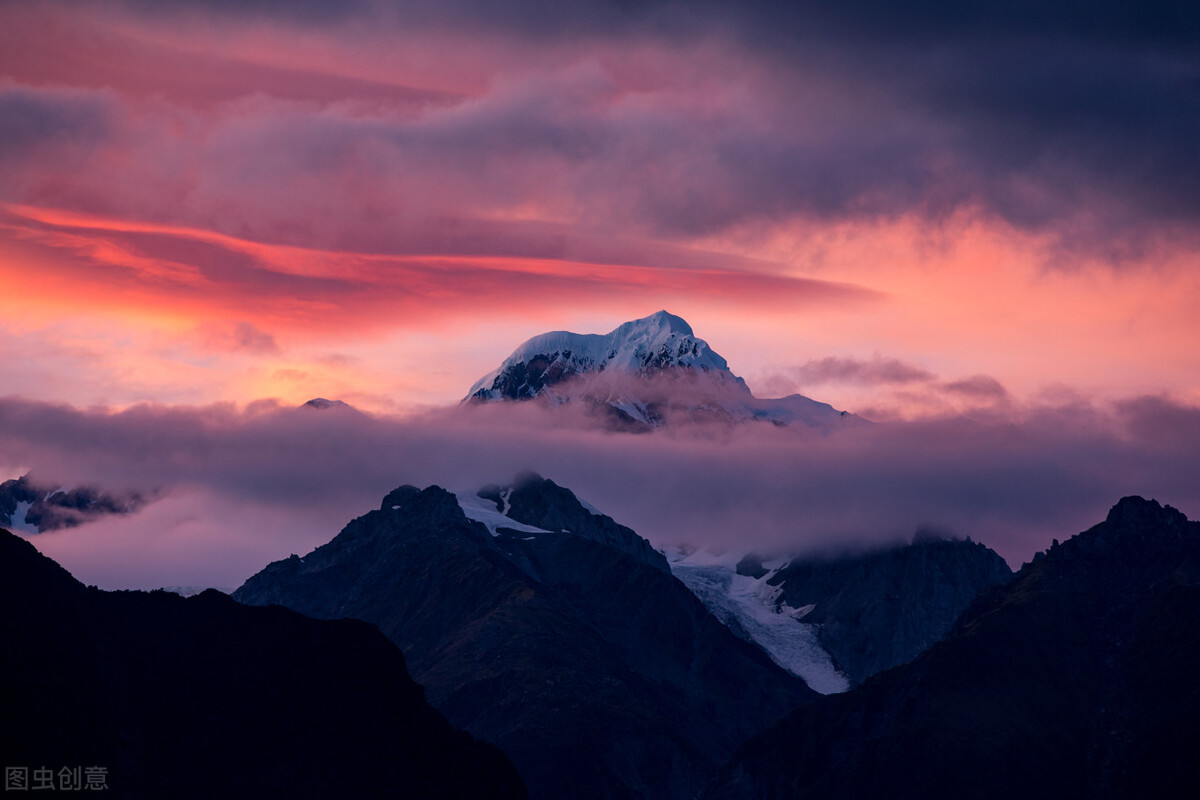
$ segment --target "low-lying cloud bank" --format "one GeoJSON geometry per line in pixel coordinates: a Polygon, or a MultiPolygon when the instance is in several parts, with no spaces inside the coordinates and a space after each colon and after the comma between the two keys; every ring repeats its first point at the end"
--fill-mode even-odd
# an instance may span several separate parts
{"type": "Polygon", "coordinates": [[[639,435],[605,433],[563,409],[551,413],[533,404],[448,409],[410,417],[373,417],[350,411],[283,408],[267,400],[244,408],[139,406],[117,413],[78,409],[10,397],[0,400],[0,469],[29,470],[42,482],[161,492],[163,497],[135,514],[34,537],[37,546],[91,584],[135,588],[175,585],[235,586],[270,560],[305,551],[331,538],[348,520],[375,507],[384,493],[403,482],[469,491],[487,482],[506,481],[519,469],[536,469],[661,546],[687,542],[720,549],[835,549],[895,541],[925,525],[982,540],[1017,566],[1033,553],[1102,519],[1110,505],[1126,494],[1142,494],[1200,515],[1200,409],[1146,396],[1103,408],[1080,404],[1031,407],[987,421],[959,418],[880,424],[828,435],[767,425],[705,426],[639,435]]]}

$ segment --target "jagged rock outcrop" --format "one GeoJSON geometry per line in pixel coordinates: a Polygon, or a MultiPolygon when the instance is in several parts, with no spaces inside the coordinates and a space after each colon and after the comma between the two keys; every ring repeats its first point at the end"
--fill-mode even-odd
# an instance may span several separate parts
{"type": "Polygon", "coordinates": [[[826,697],[798,711],[744,745],[703,795],[706,800],[786,798],[954,797],[995,798],[1189,798],[1200,796],[1200,764],[1194,757],[1200,742],[1200,695],[1194,679],[1200,671],[1200,524],[1152,501],[1131,497],[1121,500],[1102,523],[1049,550],[1021,569],[1012,581],[987,590],[956,623],[947,638],[909,664],[879,674],[846,694],[826,697]]]}
{"type": "Polygon", "coordinates": [[[840,669],[855,684],[880,671],[907,662],[944,637],[960,614],[987,588],[1011,579],[1012,572],[1002,558],[984,545],[966,540],[916,539],[908,545],[853,555],[802,558],[791,562],[766,578],[766,585],[777,588],[776,603],[805,611],[802,620],[818,626],[818,639],[840,669]]]}

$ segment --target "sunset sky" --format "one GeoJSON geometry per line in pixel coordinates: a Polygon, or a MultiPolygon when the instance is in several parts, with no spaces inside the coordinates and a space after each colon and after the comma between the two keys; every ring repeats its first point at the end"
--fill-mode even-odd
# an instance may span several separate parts
{"type": "Polygon", "coordinates": [[[1136,408],[1147,426],[1168,418],[1194,434],[1200,387],[1200,22],[1192,3],[1047,2],[617,2],[286,0],[71,2],[3,0],[0,9],[0,384],[8,471],[30,467],[47,442],[14,438],[21,409],[111,416],[149,402],[158,413],[275,399],[285,407],[319,396],[342,399],[365,411],[400,418],[450,404],[527,337],[554,328],[596,333],[664,308],[685,318],[761,397],[799,392],[877,420],[921,424],[966,418],[1023,423],[1043,409],[1086,409],[1095,427],[1118,426],[1136,408]]]}

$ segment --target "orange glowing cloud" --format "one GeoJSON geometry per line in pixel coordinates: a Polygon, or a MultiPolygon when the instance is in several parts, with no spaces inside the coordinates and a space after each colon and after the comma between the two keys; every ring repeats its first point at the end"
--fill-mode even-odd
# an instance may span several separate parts
{"type": "MultiPolygon", "coordinates": [[[[53,281],[57,303],[69,305],[72,293],[79,307],[97,308],[97,300],[177,308],[184,314],[206,313],[219,317],[250,315],[298,334],[381,326],[406,327],[467,314],[501,315],[524,298],[536,296],[540,302],[584,305],[629,300],[642,296],[683,300],[734,296],[757,304],[794,307],[810,304],[851,304],[871,301],[874,293],[850,284],[714,268],[695,269],[528,258],[457,255],[386,255],[317,250],[251,241],[209,231],[21,206],[9,206],[5,230],[10,245],[42,253],[37,272],[43,290],[53,281]]],[[[28,264],[13,252],[0,266],[0,273],[14,277],[28,271],[28,264]]]]}

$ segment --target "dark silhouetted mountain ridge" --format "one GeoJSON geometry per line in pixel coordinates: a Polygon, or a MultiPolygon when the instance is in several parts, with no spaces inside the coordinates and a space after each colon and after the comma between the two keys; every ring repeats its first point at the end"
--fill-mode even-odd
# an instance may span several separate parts
{"type": "Polygon", "coordinates": [[[459,726],[502,748],[517,766],[535,798],[692,797],[741,741],[814,695],[802,682],[777,667],[762,651],[730,634],[666,568],[661,556],[631,530],[585,508],[569,491],[535,475],[522,475],[511,487],[487,487],[477,501],[498,520],[494,529],[467,517],[456,496],[438,487],[402,487],[390,493],[378,509],[350,522],[336,538],[304,557],[272,563],[235,593],[236,599],[253,604],[279,603],[316,617],[354,617],[374,622],[404,651],[415,678],[426,687],[431,703],[459,726]]]}
{"type": "Polygon", "coordinates": [[[703,796],[708,800],[740,798],[917,798],[940,797],[1005,798],[1191,798],[1200,796],[1200,691],[1194,677],[1200,673],[1200,526],[1171,507],[1131,496],[1120,501],[1103,522],[1038,556],[1008,583],[988,589],[956,623],[947,638],[909,664],[878,674],[847,694],[826,697],[794,713],[743,746],[703,796]]]}
{"type": "Polygon", "coordinates": [[[283,608],[249,608],[212,589],[188,600],[165,592],[105,592],[85,587],[21,538],[0,530],[0,685],[3,689],[0,742],[5,764],[29,769],[103,766],[111,796],[130,798],[370,797],[375,798],[524,798],[522,781],[500,752],[455,729],[425,701],[422,690],[409,678],[402,653],[372,626],[359,621],[315,621],[283,608]]]}
{"type": "Polygon", "coordinates": [[[910,661],[946,635],[957,618],[984,589],[1011,579],[1012,572],[1000,556],[982,544],[964,540],[917,538],[909,545],[836,558],[808,557],[794,560],[765,579],[767,584],[778,588],[777,603],[799,609],[811,606],[802,619],[818,626],[818,639],[854,685],[880,671],[910,661]]]}

